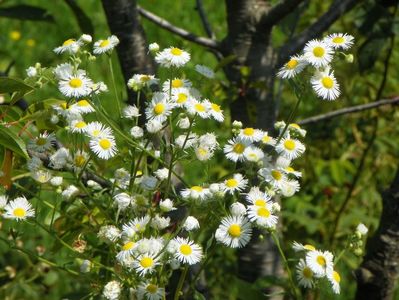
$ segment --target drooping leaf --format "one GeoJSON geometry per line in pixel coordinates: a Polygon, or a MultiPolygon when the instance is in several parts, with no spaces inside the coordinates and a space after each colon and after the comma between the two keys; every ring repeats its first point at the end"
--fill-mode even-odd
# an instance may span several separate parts
{"type": "Polygon", "coordinates": [[[18,5],[0,8],[0,16],[10,18],[24,20],[37,21],[54,22],[54,18],[50,15],[48,11],[42,8],[30,5],[20,4],[22,5],[18,5]]]}
{"type": "Polygon", "coordinates": [[[94,28],[92,23],[90,19],[87,15],[79,6],[76,2],[75,0],[64,0],[73,12],[76,18],[80,28],[83,33],[93,35],[94,33],[94,28]]]}
{"type": "Polygon", "coordinates": [[[0,145],[4,146],[7,149],[11,150],[15,153],[25,158],[29,158],[24,142],[19,136],[9,129],[3,126],[0,126],[0,145]]]}

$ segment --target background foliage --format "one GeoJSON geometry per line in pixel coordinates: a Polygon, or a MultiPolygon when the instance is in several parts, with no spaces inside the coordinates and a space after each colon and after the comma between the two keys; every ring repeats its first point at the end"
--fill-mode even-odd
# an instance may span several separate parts
{"type": "MultiPolygon", "coordinates": [[[[370,235],[376,229],[381,209],[380,192],[388,186],[398,165],[399,137],[399,127],[395,125],[399,118],[399,113],[394,107],[386,106],[381,108],[345,116],[307,126],[308,134],[305,140],[307,150],[298,167],[304,174],[301,192],[283,203],[283,231],[286,241],[296,240],[316,244],[319,248],[330,249],[336,253],[345,246],[347,237],[360,221],[370,227],[370,235]]],[[[355,59],[353,64],[341,64],[337,76],[342,88],[342,96],[336,102],[323,102],[309,94],[298,110],[297,121],[307,117],[349,106],[398,96],[399,74],[399,63],[398,40],[399,26],[394,1],[363,1],[360,5],[334,24],[329,32],[347,32],[357,38],[353,52],[355,59]]],[[[77,1],[78,8],[72,5],[74,1],[55,1],[33,0],[25,1],[9,0],[0,2],[0,71],[5,71],[11,63],[10,76],[24,77],[26,68],[38,62],[45,66],[57,63],[58,58],[51,50],[68,38],[92,31],[96,39],[107,36],[109,32],[100,1],[91,0],[77,1]]],[[[38,257],[36,261],[32,261],[21,252],[10,248],[0,240],[0,297],[11,299],[60,299],[64,297],[71,299],[79,299],[94,289],[101,288],[101,283],[88,282],[84,275],[77,277],[65,271],[50,267],[38,257]]],[[[223,299],[245,298],[250,293],[254,292],[252,300],[259,296],[255,291],[269,280],[265,277],[252,287],[235,278],[235,253],[230,250],[218,250],[208,271],[212,276],[209,283],[214,294],[223,299]]],[[[68,269],[78,270],[79,262],[76,258],[73,265],[62,265],[74,257],[71,252],[61,249],[60,245],[39,228],[23,223],[14,231],[10,222],[4,221],[2,225],[0,236],[3,241],[9,235],[21,230],[20,246],[36,254],[44,249],[47,258],[68,269]]],[[[164,1],[146,0],[138,3],[179,26],[199,35],[203,34],[194,1],[164,1]]],[[[190,50],[193,62],[216,68],[218,63],[214,56],[199,46],[183,41],[143,19],[148,42],[157,42],[163,47],[174,45],[190,50]]],[[[299,19],[290,14],[273,33],[273,41],[277,47],[289,38],[294,27],[297,32],[306,27],[329,5],[328,1],[308,1],[299,19]]],[[[357,267],[362,259],[348,253],[339,264],[339,269],[342,274],[342,293],[336,299],[352,299],[356,286],[351,271],[357,267]]],[[[223,38],[226,33],[226,15],[224,5],[219,1],[205,0],[204,4],[217,38],[223,38]]],[[[282,81],[277,81],[280,101],[279,119],[286,119],[295,100],[292,91],[282,81]]],[[[209,97],[221,99],[226,108],[232,97],[221,88],[227,82],[222,73],[218,71],[217,80],[204,87],[209,97]]],[[[29,197],[40,191],[17,168],[25,162],[21,157],[14,162],[12,176],[17,186],[24,189],[29,197]]],[[[62,232],[70,232],[76,224],[70,223],[65,215],[58,216],[54,227],[66,241],[73,243],[77,236],[62,236],[62,232]]],[[[25,96],[30,105],[59,95],[57,90],[47,88],[25,96]]],[[[93,65],[94,80],[104,80],[110,85],[106,60],[93,65]]],[[[50,218],[52,204],[57,194],[43,189],[41,196],[49,202],[48,211],[41,211],[39,218],[50,218]]],[[[83,224],[92,222],[88,209],[78,203],[72,209],[79,213],[83,224]]],[[[8,114],[9,121],[19,118],[22,111],[14,106],[8,114]]],[[[111,92],[107,94],[104,101],[106,108],[112,111],[114,98],[111,92]]],[[[3,170],[9,162],[9,157],[1,146],[3,170]]],[[[125,90],[121,73],[117,71],[118,90],[125,90]]],[[[39,129],[50,126],[43,117],[39,129]]],[[[1,143],[7,143],[5,134],[0,133],[1,143]]],[[[225,166],[218,166],[217,171],[223,173],[225,166]]],[[[85,232],[85,238],[89,239],[93,233],[85,232]]],[[[320,299],[326,299],[326,295],[321,291],[320,299]]],[[[193,167],[193,177],[198,175],[193,167]]],[[[0,106],[1,112],[8,108],[0,106]]]]}

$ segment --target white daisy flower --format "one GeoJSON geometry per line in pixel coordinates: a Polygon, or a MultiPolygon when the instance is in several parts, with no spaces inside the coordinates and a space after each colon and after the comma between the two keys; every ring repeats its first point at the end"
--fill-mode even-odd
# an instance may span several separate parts
{"type": "Polygon", "coordinates": [[[224,218],[223,218],[215,234],[215,237],[217,241],[226,245],[233,248],[240,248],[245,246],[249,242],[251,238],[252,230],[251,225],[247,218],[240,216],[229,216],[224,218]]]}
{"type": "Polygon", "coordinates": [[[286,174],[296,176],[294,177],[298,178],[302,177],[302,173],[300,171],[296,171],[295,169],[290,166],[288,166],[283,169],[286,174]]]}
{"type": "Polygon", "coordinates": [[[210,117],[210,107],[211,105],[209,101],[205,99],[204,101],[199,101],[195,99],[190,99],[186,106],[188,113],[193,116],[197,115],[203,119],[206,119],[210,117]]]}
{"type": "Polygon", "coordinates": [[[211,102],[211,103],[210,107],[209,112],[212,118],[219,122],[223,122],[224,120],[223,110],[221,109],[220,105],[211,102]]]}
{"type": "Polygon", "coordinates": [[[56,139],[54,133],[49,133],[45,132],[40,134],[39,135],[39,136],[32,140],[30,140],[27,146],[29,150],[35,151],[38,152],[44,152],[51,149],[52,148],[52,144],[55,143],[56,139]]]}
{"type": "Polygon", "coordinates": [[[72,159],[69,155],[68,159],[71,160],[72,165],[75,170],[79,170],[84,167],[89,157],[89,154],[84,151],[80,150],[79,150],[73,154],[72,159]]]}
{"type": "Polygon", "coordinates": [[[241,129],[239,134],[238,137],[245,141],[252,142],[257,142],[261,140],[263,135],[262,131],[261,130],[248,127],[247,128],[241,129]]]}
{"type": "Polygon", "coordinates": [[[195,230],[200,228],[200,225],[198,221],[195,217],[191,216],[188,216],[185,221],[183,225],[183,227],[186,231],[190,231],[195,230]]]}
{"type": "Polygon", "coordinates": [[[187,52],[179,48],[175,47],[171,47],[165,49],[160,52],[157,53],[155,57],[155,61],[164,67],[180,67],[186,64],[190,59],[190,54],[187,52]]]}
{"type": "Polygon", "coordinates": [[[87,44],[92,42],[92,36],[88,34],[82,34],[80,38],[79,39],[80,42],[85,43],[87,44]]]}
{"type": "Polygon", "coordinates": [[[123,117],[126,118],[131,119],[139,117],[141,115],[138,108],[134,105],[127,105],[123,110],[123,117]]]}
{"type": "Polygon", "coordinates": [[[306,265],[305,260],[301,259],[296,267],[296,273],[299,286],[307,288],[312,288],[314,285],[314,274],[312,270],[306,265]]]}
{"type": "Polygon", "coordinates": [[[244,178],[244,176],[238,173],[235,173],[232,178],[226,179],[223,184],[223,187],[224,191],[229,193],[232,194],[237,191],[242,191],[247,186],[248,182],[248,180],[244,178]]]}
{"type": "Polygon", "coordinates": [[[239,202],[236,202],[232,204],[231,203],[230,210],[231,215],[236,216],[242,216],[246,214],[247,210],[247,208],[243,204],[239,202]]]}
{"type": "Polygon", "coordinates": [[[72,120],[69,125],[69,130],[73,132],[74,133],[84,133],[86,132],[87,124],[85,121],[77,119],[78,120],[72,120]]]}
{"type": "Polygon", "coordinates": [[[165,289],[161,288],[157,285],[153,283],[143,283],[138,286],[136,293],[138,300],[144,300],[142,299],[151,300],[161,300],[165,299],[165,289]]]}
{"type": "Polygon", "coordinates": [[[328,272],[327,274],[327,278],[330,283],[331,283],[333,291],[336,294],[340,294],[340,283],[341,279],[340,275],[337,271],[333,270],[332,272],[328,272]]]}
{"type": "Polygon", "coordinates": [[[52,177],[50,172],[48,171],[43,170],[39,170],[32,173],[32,178],[42,184],[48,182],[52,177]]]}
{"type": "Polygon", "coordinates": [[[202,250],[201,246],[198,245],[188,239],[179,237],[176,237],[170,242],[176,244],[172,246],[176,249],[175,250],[174,257],[180,261],[182,263],[186,263],[190,265],[193,265],[201,261],[203,255],[202,254],[202,250]]]}
{"type": "Polygon", "coordinates": [[[167,168],[163,168],[156,170],[154,173],[155,176],[161,181],[166,180],[168,178],[169,174],[169,169],[167,168]]]}
{"type": "Polygon", "coordinates": [[[88,123],[86,128],[85,132],[88,136],[92,138],[113,137],[113,133],[111,129],[103,124],[99,122],[95,121],[96,122],[92,122],[88,123]]]}
{"type": "Polygon", "coordinates": [[[90,113],[95,111],[94,109],[87,100],[83,99],[81,99],[74,104],[70,106],[70,109],[72,113],[83,114],[90,113]]]}
{"type": "Polygon", "coordinates": [[[150,221],[150,216],[146,215],[142,217],[135,218],[128,223],[123,225],[122,228],[122,236],[126,236],[130,238],[137,234],[138,233],[142,233],[145,231],[146,227],[150,221]]]}
{"type": "Polygon", "coordinates": [[[315,251],[308,251],[305,258],[306,262],[310,269],[314,272],[316,277],[321,277],[325,276],[328,272],[332,272],[333,268],[333,257],[332,253],[328,251],[324,251],[324,252],[317,250],[313,250],[315,251]]]}
{"type": "Polygon", "coordinates": [[[277,76],[284,79],[288,79],[293,77],[299,73],[303,71],[307,64],[306,60],[302,56],[294,55],[296,56],[291,56],[289,61],[278,71],[277,76]]]}
{"type": "Polygon", "coordinates": [[[182,107],[186,105],[192,97],[188,88],[183,88],[178,88],[172,89],[172,100],[178,107],[182,107]]]}
{"type": "Polygon", "coordinates": [[[109,282],[104,286],[102,295],[108,300],[118,300],[120,296],[121,292],[121,284],[117,281],[114,280],[109,282]]]}
{"type": "Polygon", "coordinates": [[[185,88],[191,88],[192,84],[188,79],[178,78],[174,78],[172,81],[168,80],[163,83],[162,89],[165,93],[169,93],[170,87],[173,92],[174,89],[185,88]]]}
{"type": "Polygon", "coordinates": [[[100,239],[108,243],[114,243],[119,239],[121,234],[120,230],[116,227],[112,225],[104,225],[106,226],[102,226],[97,234],[100,239]]]}
{"type": "Polygon", "coordinates": [[[252,205],[247,208],[247,210],[248,218],[257,225],[261,227],[270,228],[274,228],[276,225],[278,221],[278,217],[272,214],[271,207],[268,205],[262,206],[252,205]]]}
{"type": "Polygon", "coordinates": [[[263,132],[262,135],[261,140],[260,140],[262,144],[266,145],[275,146],[276,142],[276,140],[272,137],[268,135],[268,132],[263,132]]]}
{"type": "MultiPolygon", "coordinates": [[[[72,75],[74,71],[74,67],[69,63],[62,63],[64,64],[57,65],[55,69],[53,71],[54,75],[60,80],[65,80],[72,75]]],[[[82,73],[85,74],[85,71],[83,70],[79,70],[81,74],[82,73]]]]}
{"type": "Polygon", "coordinates": [[[145,276],[145,275],[153,273],[155,271],[155,267],[159,264],[158,259],[159,261],[159,257],[157,257],[153,254],[147,253],[140,255],[133,262],[133,267],[137,273],[141,276],[145,276]]]}
{"type": "Polygon", "coordinates": [[[300,185],[298,181],[296,180],[287,180],[280,186],[281,194],[285,197],[290,197],[300,190],[300,185]]]}
{"type": "Polygon", "coordinates": [[[282,186],[286,183],[287,179],[286,175],[281,169],[273,168],[261,168],[258,172],[259,176],[262,178],[267,182],[274,188],[281,189],[282,186]]]}
{"type": "Polygon", "coordinates": [[[107,160],[115,155],[117,151],[115,142],[114,137],[110,136],[108,137],[103,137],[91,139],[89,144],[90,148],[99,158],[107,160]]]}
{"type": "Polygon", "coordinates": [[[317,95],[322,98],[326,100],[334,100],[339,97],[340,93],[339,84],[336,79],[333,71],[330,71],[328,67],[325,71],[321,72],[317,71],[311,79],[311,83],[312,87],[317,95]]]}
{"type": "Polygon", "coordinates": [[[165,245],[164,240],[161,238],[156,238],[150,237],[152,238],[144,238],[138,241],[137,244],[137,252],[141,254],[151,255],[156,256],[159,258],[163,255],[159,255],[159,254],[163,249],[165,245]]]}
{"type": "Polygon", "coordinates": [[[295,241],[294,241],[292,245],[292,247],[295,252],[308,251],[315,251],[316,249],[315,247],[309,244],[302,244],[295,241]]]}
{"type": "Polygon", "coordinates": [[[194,151],[196,156],[199,161],[206,161],[212,158],[214,154],[214,151],[210,148],[204,145],[200,145],[196,147],[195,146],[194,151]]]}
{"type": "Polygon", "coordinates": [[[119,44],[119,40],[114,34],[106,39],[102,40],[99,40],[94,43],[93,49],[93,53],[97,55],[100,54],[112,51],[113,50],[115,46],[119,44]]]}
{"type": "MultiPolygon", "coordinates": [[[[163,122],[160,121],[156,119],[152,119],[152,120],[147,121],[146,125],[145,123],[146,129],[147,131],[152,134],[155,134],[159,132],[163,129],[164,125],[163,122]]],[[[161,110],[162,108],[161,106],[157,108],[157,109],[161,110]]]]}
{"type": "Polygon", "coordinates": [[[215,74],[213,70],[206,66],[197,64],[196,66],[195,64],[195,70],[200,74],[207,78],[212,79],[215,77],[215,74]]]}
{"type": "Polygon", "coordinates": [[[149,44],[148,49],[150,52],[154,52],[154,53],[159,51],[160,48],[159,43],[158,45],[155,41],[154,43],[149,44]]]}
{"type": "Polygon", "coordinates": [[[168,199],[162,200],[159,202],[159,206],[162,212],[167,212],[172,211],[178,209],[174,207],[174,205],[173,201],[167,198],[168,199]]]}
{"type": "Polygon", "coordinates": [[[167,118],[172,112],[174,105],[168,101],[168,95],[164,93],[157,92],[155,93],[154,93],[151,101],[147,107],[145,111],[147,119],[157,121],[161,123],[167,120],[167,118]]]}
{"type": "Polygon", "coordinates": [[[256,187],[252,187],[246,196],[246,200],[252,205],[254,205],[260,207],[264,207],[269,206],[269,201],[271,201],[271,196],[266,193],[261,191],[260,188],[255,186],[256,187]]]}
{"type": "Polygon", "coordinates": [[[295,123],[290,123],[288,127],[288,129],[291,133],[292,132],[299,134],[301,137],[305,137],[307,132],[306,130],[301,128],[300,125],[299,125],[295,123]]]}
{"type": "Polygon", "coordinates": [[[144,135],[144,130],[139,126],[135,126],[130,129],[130,134],[131,134],[133,138],[138,139],[142,138],[144,135]]]}
{"type": "Polygon", "coordinates": [[[62,45],[63,46],[56,47],[53,51],[57,54],[61,54],[65,52],[70,54],[74,54],[77,53],[80,48],[81,45],[79,41],[77,41],[74,39],[69,39],[65,41],[64,41],[62,45]]]}
{"type": "Polygon", "coordinates": [[[245,157],[244,153],[246,148],[250,147],[252,144],[248,140],[244,140],[238,137],[234,137],[234,138],[229,140],[226,145],[225,145],[223,150],[226,156],[226,158],[234,162],[240,161],[244,161],[245,157]]]}
{"type": "Polygon", "coordinates": [[[196,134],[195,133],[191,133],[187,136],[186,134],[180,135],[175,139],[175,143],[178,148],[183,149],[183,145],[185,150],[186,149],[194,146],[197,142],[198,138],[196,134]]]}
{"type": "Polygon", "coordinates": [[[155,76],[154,75],[136,74],[134,76],[128,80],[127,86],[132,89],[136,91],[137,91],[143,88],[144,87],[149,87],[153,85],[157,85],[159,83],[159,79],[155,78],[155,76]]]}
{"type": "Polygon", "coordinates": [[[317,68],[326,66],[332,61],[333,57],[333,51],[332,47],[326,44],[325,42],[317,40],[312,40],[308,42],[307,43],[304,49],[304,58],[312,65],[317,68]]]}
{"type": "Polygon", "coordinates": [[[290,160],[292,160],[298,157],[305,151],[305,147],[299,140],[291,138],[288,136],[280,140],[279,144],[275,147],[276,151],[281,155],[289,159],[290,160]]]}
{"type": "Polygon", "coordinates": [[[34,217],[35,213],[35,212],[31,205],[24,196],[15,199],[9,202],[4,208],[5,211],[3,216],[6,218],[19,220],[24,220],[29,217],[34,217]]]}
{"type": "Polygon", "coordinates": [[[71,97],[77,98],[89,95],[92,91],[91,87],[92,85],[92,81],[90,78],[86,77],[85,73],[78,70],[76,74],[77,75],[71,74],[67,78],[59,80],[59,89],[61,93],[67,97],[73,98],[71,97]]]}
{"type": "Polygon", "coordinates": [[[121,250],[118,253],[116,257],[119,262],[123,262],[125,261],[134,254],[135,247],[138,245],[133,241],[129,240],[128,240],[124,242],[125,243],[121,246],[121,250]]]}
{"type": "Polygon", "coordinates": [[[201,186],[196,185],[189,188],[187,188],[181,191],[181,195],[183,198],[184,199],[197,199],[201,201],[203,201],[207,199],[212,195],[208,188],[201,187],[201,186]]]}
{"type": "Polygon", "coordinates": [[[114,195],[113,198],[114,202],[118,208],[119,209],[122,211],[126,209],[132,202],[133,197],[124,192],[114,195]]]}
{"type": "Polygon", "coordinates": [[[327,44],[335,49],[341,49],[346,50],[352,47],[354,39],[354,37],[348,34],[344,33],[333,33],[324,38],[323,41],[327,44]]]}
{"type": "Polygon", "coordinates": [[[246,148],[243,154],[246,160],[249,161],[253,162],[257,162],[261,161],[264,157],[264,153],[263,152],[260,148],[251,146],[246,148]]]}
{"type": "Polygon", "coordinates": [[[162,230],[170,226],[170,218],[168,217],[162,217],[157,214],[152,218],[151,223],[151,227],[157,230],[162,230]]]}

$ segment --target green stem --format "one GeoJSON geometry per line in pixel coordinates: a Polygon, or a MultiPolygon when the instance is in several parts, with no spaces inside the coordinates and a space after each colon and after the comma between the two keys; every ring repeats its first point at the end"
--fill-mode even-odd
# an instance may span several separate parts
{"type": "Polygon", "coordinates": [[[113,85],[114,93],[115,94],[118,113],[118,117],[122,116],[121,115],[121,109],[119,96],[117,91],[116,84],[113,67],[112,59],[111,55],[108,56],[110,72],[113,85]]]}
{"type": "Polygon", "coordinates": [[[174,297],[174,300],[178,300],[180,297],[181,292],[184,282],[188,269],[188,266],[185,266],[182,272],[176,289],[174,297]]]}

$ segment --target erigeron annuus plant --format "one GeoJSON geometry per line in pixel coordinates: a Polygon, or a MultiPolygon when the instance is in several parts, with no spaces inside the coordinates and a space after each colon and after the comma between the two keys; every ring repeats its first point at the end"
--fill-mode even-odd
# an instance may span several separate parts
{"type": "MultiPolygon", "coordinates": [[[[63,99],[51,106],[51,120],[58,128],[52,132],[43,132],[26,143],[31,156],[27,166],[37,184],[59,190],[64,201],[65,213],[71,212],[78,198],[86,208],[102,217],[90,224],[90,232],[95,233],[107,255],[103,257],[78,239],[80,247],[62,244],[82,254],[81,272],[90,273],[104,284],[93,295],[101,293],[107,299],[118,299],[129,292],[139,299],[163,299],[169,290],[170,278],[173,272],[180,272],[180,279],[174,292],[174,300],[181,296],[188,271],[192,272],[190,288],[194,288],[200,272],[189,268],[199,263],[201,272],[209,262],[211,249],[218,247],[242,248],[250,242],[253,229],[257,228],[272,236],[282,256],[289,282],[287,293],[296,298],[300,297],[298,286],[313,289],[320,278],[327,278],[334,292],[339,294],[339,275],[334,266],[334,255],[328,251],[321,251],[310,245],[294,244],[294,250],[307,253],[298,262],[295,279],[281,247],[277,231],[280,209],[279,198],[290,197],[300,190],[299,180],[301,172],[294,169],[293,162],[305,152],[304,138],[307,132],[292,121],[293,113],[287,122],[277,122],[275,135],[260,129],[245,127],[239,122],[233,122],[230,138],[226,141],[216,133],[201,130],[203,124],[208,122],[219,123],[224,122],[223,105],[202,95],[195,82],[185,77],[184,72],[191,55],[183,49],[172,47],[160,50],[158,44],[151,44],[149,48],[160,68],[167,68],[168,78],[162,80],[153,74],[135,74],[126,84],[137,93],[137,103],[120,107],[120,100],[116,99],[118,114],[112,117],[102,106],[101,95],[109,90],[103,82],[95,83],[83,66],[96,61],[95,56],[108,56],[114,94],[118,95],[113,74],[111,54],[120,41],[114,36],[95,42],[92,52],[88,48],[92,37],[84,35],[77,40],[69,39],[53,51],[66,55],[67,61],[51,69],[42,68],[39,64],[27,70],[28,80],[41,86],[47,83],[56,85],[63,99]],[[190,162],[197,159],[204,167],[204,172],[211,167],[215,156],[225,159],[227,175],[213,180],[185,178],[184,168],[190,168],[190,162]],[[173,218],[173,212],[184,207],[186,211],[180,219],[173,218]],[[62,144],[58,137],[61,131],[68,137],[62,144]],[[107,276],[101,277],[95,270],[107,271],[107,276]]],[[[339,87],[331,67],[335,49],[347,50],[354,39],[347,34],[333,34],[321,41],[309,41],[302,55],[293,56],[279,71],[278,76],[290,79],[310,65],[314,70],[310,83],[317,95],[330,101],[339,97],[339,87]]],[[[51,234],[57,208],[54,202],[52,218],[41,223],[34,217],[41,205],[34,208],[24,196],[12,200],[2,197],[0,202],[6,218],[33,222],[51,234]]],[[[212,69],[197,64],[194,69],[205,78],[212,79],[215,75],[212,69]]]]}

